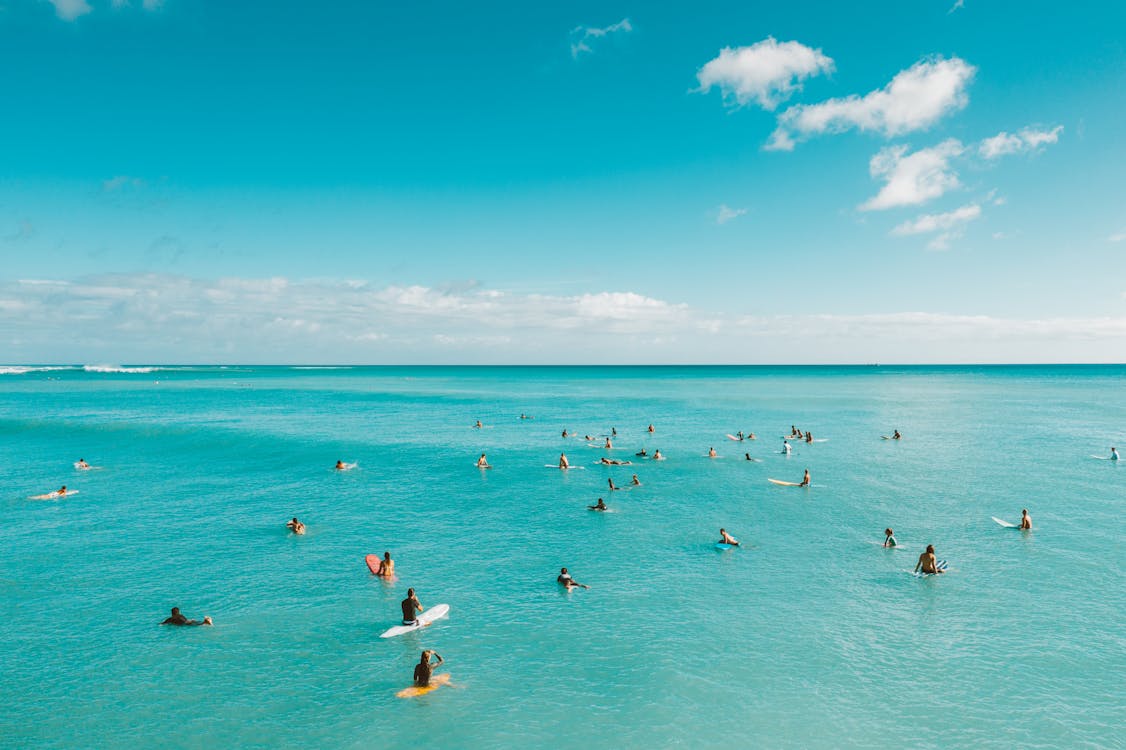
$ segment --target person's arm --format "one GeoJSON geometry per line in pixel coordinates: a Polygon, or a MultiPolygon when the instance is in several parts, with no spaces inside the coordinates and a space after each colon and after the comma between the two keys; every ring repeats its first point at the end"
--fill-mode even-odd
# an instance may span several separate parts
{"type": "Polygon", "coordinates": [[[437,658],[437,662],[432,664],[433,667],[438,667],[444,663],[443,657],[435,652],[432,656],[437,658]]]}
{"type": "Polygon", "coordinates": [[[922,566],[923,558],[924,557],[920,557],[915,567],[914,572],[918,572],[921,566],[922,566]]]}
{"type": "Polygon", "coordinates": [[[421,604],[416,598],[414,602],[417,612],[423,612],[424,608],[421,604]]]}

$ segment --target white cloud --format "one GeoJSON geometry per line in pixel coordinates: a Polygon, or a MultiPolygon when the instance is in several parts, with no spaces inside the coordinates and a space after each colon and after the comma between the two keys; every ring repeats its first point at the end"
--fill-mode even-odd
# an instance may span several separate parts
{"type": "Polygon", "coordinates": [[[964,8],[964,0],[956,0],[949,10],[947,14],[952,14],[956,11],[960,9],[964,8]]]}
{"type": "Polygon", "coordinates": [[[930,214],[922,215],[913,220],[902,223],[893,229],[891,234],[897,236],[939,233],[928,245],[928,249],[943,250],[948,248],[950,241],[960,236],[965,224],[980,217],[981,209],[980,204],[968,204],[953,211],[939,214],[930,214]]]}
{"type": "Polygon", "coordinates": [[[47,0],[55,9],[57,17],[65,21],[73,21],[82,16],[91,12],[92,8],[86,0],[47,0]]]}
{"type": "Polygon", "coordinates": [[[764,109],[772,110],[801,88],[801,82],[806,78],[823,73],[831,73],[834,68],[833,60],[822,53],[820,49],[813,49],[795,41],[777,42],[772,36],[752,45],[733,49],[728,47],[723,48],[717,57],[706,63],[696,74],[700,85],[698,91],[707,92],[714,86],[719,88],[726,102],[744,106],[756,100],[764,109]]]}
{"type": "Polygon", "coordinates": [[[885,180],[885,184],[878,194],[860,206],[861,210],[880,210],[900,206],[917,205],[938,197],[960,185],[957,175],[950,164],[950,160],[962,154],[965,148],[957,139],[949,139],[934,147],[921,149],[908,155],[906,146],[894,146],[885,148],[872,157],[869,167],[872,177],[885,180]]]}
{"type": "Polygon", "coordinates": [[[983,139],[979,146],[979,154],[985,159],[996,159],[1002,156],[1014,154],[1026,151],[1033,151],[1045,145],[1056,143],[1060,134],[1063,130],[1063,126],[1057,126],[1050,130],[1039,130],[1029,127],[1024,128],[1014,134],[1003,131],[990,138],[983,139]]]}
{"type": "Polygon", "coordinates": [[[633,28],[628,18],[624,18],[619,22],[600,28],[579,26],[571,31],[571,53],[574,59],[584,52],[592,54],[593,51],[589,43],[595,39],[601,38],[616,32],[631,32],[633,28]]]}
{"type": "Polygon", "coordinates": [[[968,102],[966,90],[976,71],[975,67],[956,57],[948,59],[936,57],[923,60],[897,74],[884,88],[873,91],[862,97],[854,95],[809,105],[796,105],[785,110],[778,118],[778,125],[765,148],[775,150],[792,150],[796,141],[826,133],[840,133],[853,128],[880,133],[890,137],[926,128],[947,114],[965,107],[968,102]]]}
{"type": "Polygon", "coordinates": [[[720,225],[724,224],[747,213],[747,208],[731,208],[725,204],[721,204],[716,211],[716,223],[720,225]]]}
{"type": "Polygon", "coordinates": [[[113,192],[128,187],[136,188],[141,187],[145,184],[143,179],[124,175],[118,175],[103,181],[102,185],[105,192],[113,192]]]}
{"type": "Polygon", "coordinates": [[[1126,239],[1126,230],[1110,235],[1107,239],[1108,242],[1120,242],[1126,239]]]}

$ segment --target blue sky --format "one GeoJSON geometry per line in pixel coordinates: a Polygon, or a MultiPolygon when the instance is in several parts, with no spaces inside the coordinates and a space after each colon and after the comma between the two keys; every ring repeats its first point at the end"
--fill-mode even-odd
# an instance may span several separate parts
{"type": "Polygon", "coordinates": [[[343,363],[886,362],[1123,361],[1126,357],[1126,142],[1122,124],[1126,109],[1126,9],[1116,5],[917,0],[855,4],[718,2],[664,8],[652,3],[284,3],[171,0],[0,0],[0,362],[339,362],[343,363]]]}

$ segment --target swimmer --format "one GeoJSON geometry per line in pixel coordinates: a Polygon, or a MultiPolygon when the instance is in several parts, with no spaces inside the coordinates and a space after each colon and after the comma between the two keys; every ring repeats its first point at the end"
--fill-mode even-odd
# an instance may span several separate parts
{"type": "Polygon", "coordinates": [[[491,465],[488,463],[487,458],[485,453],[482,453],[476,464],[477,467],[483,469],[492,469],[491,465]]]}
{"type": "Polygon", "coordinates": [[[171,611],[171,616],[162,621],[161,625],[190,626],[213,625],[212,620],[210,616],[205,616],[202,621],[190,620],[182,615],[178,607],[173,607],[171,611]]]}
{"type": "Polygon", "coordinates": [[[803,479],[799,486],[806,487],[810,486],[811,480],[810,473],[807,468],[804,473],[803,479]]]}
{"type": "Polygon", "coordinates": [[[902,437],[898,430],[896,428],[893,433],[892,439],[898,440],[902,438],[902,437]]]}
{"type": "Polygon", "coordinates": [[[608,436],[605,441],[605,443],[604,448],[608,449],[612,449],[613,447],[611,440],[608,436]]]}
{"type": "Polygon", "coordinates": [[[476,429],[481,429],[483,426],[481,421],[480,420],[476,420],[474,427],[476,429]]]}
{"type": "Polygon", "coordinates": [[[636,453],[635,456],[642,457],[647,457],[648,455],[647,450],[643,448],[643,449],[636,453]]]}
{"type": "Polygon", "coordinates": [[[720,544],[727,544],[733,546],[740,546],[739,541],[730,536],[725,530],[721,527],[720,532],[721,537],[719,541],[720,544]]]}
{"type": "Polygon", "coordinates": [[[652,435],[655,431],[653,424],[649,424],[647,431],[652,435]]]}
{"type": "Polygon", "coordinates": [[[76,462],[75,467],[78,469],[90,469],[90,465],[82,458],[81,458],[76,462]]]}
{"type": "Polygon", "coordinates": [[[714,448],[715,447],[710,447],[708,453],[708,457],[711,458],[716,458],[717,454],[714,448]]]}
{"type": "Polygon", "coordinates": [[[897,542],[893,534],[893,531],[890,527],[885,529],[885,539],[883,543],[883,547],[888,548],[895,547],[897,546],[897,542]]]}
{"type": "Polygon", "coordinates": [[[391,557],[389,552],[385,550],[385,552],[378,571],[376,575],[381,577],[390,578],[394,576],[394,570],[395,564],[391,557]]]}
{"type": "Polygon", "coordinates": [[[286,527],[298,535],[304,535],[306,531],[305,524],[299,521],[297,517],[293,517],[292,520],[286,523],[286,527]]]}
{"type": "Polygon", "coordinates": [[[559,460],[559,469],[566,469],[570,468],[569,460],[566,457],[565,453],[561,453],[559,460]]]}
{"type": "Polygon", "coordinates": [[[443,659],[435,650],[423,650],[420,658],[420,662],[415,666],[413,676],[414,684],[419,687],[425,687],[429,685],[434,668],[438,667],[444,663],[443,659]],[[436,662],[431,662],[432,657],[437,658],[436,662]]]}
{"type": "Polygon", "coordinates": [[[613,491],[621,489],[615,485],[612,478],[608,478],[608,482],[609,488],[612,492],[613,491]]]}
{"type": "Polygon", "coordinates": [[[598,498],[596,504],[592,506],[588,506],[588,509],[595,511],[607,511],[608,509],[604,502],[603,498],[598,498]]]}
{"type": "Polygon", "coordinates": [[[631,481],[631,485],[636,486],[640,486],[641,484],[636,474],[633,474],[632,477],[631,481]]]}
{"type": "Polygon", "coordinates": [[[343,461],[342,460],[338,460],[335,465],[335,469],[338,470],[344,470],[347,468],[343,461]]]}
{"type": "Polygon", "coordinates": [[[1111,450],[1110,460],[1115,461],[1119,460],[1119,455],[1115,447],[1111,447],[1110,452],[1111,450]]]}
{"type": "Polygon", "coordinates": [[[933,545],[928,545],[925,552],[920,555],[915,570],[916,573],[920,571],[925,574],[940,574],[945,572],[945,569],[937,569],[937,562],[933,545]]]}
{"type": "Polygon", "coordinates": [[[401,602],[402,616],[402,625],[407,626],[417,625],[417,614],[425,610],[420,603],[413,588],[408,588],[407,597],[401,602]]]}
{"type": "Polygon", "coordinates": [[[1031,518],[1027,509],[1022,509],[1022,517],[1019,526],[1019,530],[1032,530],[1032,522],[1031,518]]]}
{"type": "Polygon", "coordinates": [[[589,586],[575,581],[566,567],[563,567],[557,579],[557,582],[565,586],[568,591],[576,587],[580,587],[585,589],[589,589],[589,586]]]}
{"type": "Polygon", "coordinates": [[[792,451],[792,448],[788,440],[784,440],[783,448],[781,452],[786,455],[790,455],[792,451]]]}

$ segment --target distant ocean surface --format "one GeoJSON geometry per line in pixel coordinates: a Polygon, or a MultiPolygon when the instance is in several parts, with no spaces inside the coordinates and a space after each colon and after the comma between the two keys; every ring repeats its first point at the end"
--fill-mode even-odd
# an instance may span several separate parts
{"type": "Polygon", "coordinates": [[[1126,466],[1092,457],[1126,450],[1126,366],[937,367],[48,367],[0,366],[0,644],[0,744],[11,748],[266,747],[401,748],[405,747],[1118,748],[1126,746],[1126,548],[1126,466]],[[449,603],[450,617],[418,633],[383,640],[410,585],[425,606],[449,603]],[[423,647],[441,652],[452,683],[418,699],[399,699],[423,647]],[[948,575],[919,579],[909,573],[927,543],[950,564],[948,575]],[[362,557],[387,550],[397,560],[398,583],[371,577],[362,557]],[[159,627],[172,605],[216,623],[210,628],[159,627]],[[825,441],[779,453],[792,424],[825,441]],[[564,593],[554,580],[563,565],[591,589],[564,593]],[[1023,507],[1034,517],[1031,534],[1001,527],[990,516],[1016,522],[1023,507]],[[744,543],[737,551],[715,549],[721,525],[744,543]],[[80,494],[54,501],[28,499],[64,485],[80,494]],[[808,467],[813,488],[776,487],[767,478],[799,482],[808,467]],[[309,526],[303,538],[288,534],[283,524],[296,515],[309,526]],[[884,527],[893,526],[901,548],[882,549],[884,527]],[[633,458],[641,447],[667,455],[663,463],[633,458]],[[564,450],[579,470],[548,469],[564,450]],[[636,473],[642,486],[608,493],[607,478],[624,487],[636,473]],[[632,466],[596,466],[601,456],[636,461],[632,466]],[[754,431],[756,441],[733,442],[724,435],[754,431]],[[601,496],[614,512],[586,511],[601,496]],[[352,472],[333,471],[336,460],[358,463],[352,472]],[[562,439],[563,428],[599,440],[562,439]],[[483,451],[495,469],[474,468],[483,451]],[[77,472],[79,457],[100,469],[77,472]],[[601,448],[614,427],[614,451],[601,448]]]}

